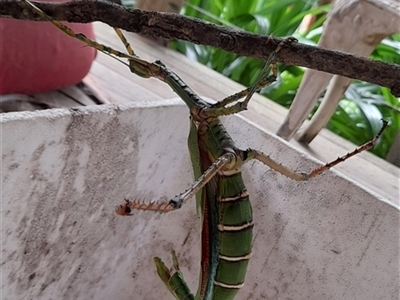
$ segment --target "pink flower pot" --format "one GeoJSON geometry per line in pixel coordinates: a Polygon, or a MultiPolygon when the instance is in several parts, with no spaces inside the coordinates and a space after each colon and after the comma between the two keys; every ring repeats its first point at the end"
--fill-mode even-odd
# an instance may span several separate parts
{"type": "MultiPolygon", "coordinates": [[[[39,93],[57,89],[78,83],[88,72],[96,54],[94,49],[87,47],[81,42],[68,36],[49,22],[35,22],[2,18],[0,21],[0,94],[8,94],[12,93],[29,94],[39,93]]],[[[94,39],[94,32],[91,24],[87,24],[65,23],[76,32],[85,34],[89,38],[94,39]]],[[[47,0],[50,2],[64,2],[62,1],[55,1],[47,0]]]]}

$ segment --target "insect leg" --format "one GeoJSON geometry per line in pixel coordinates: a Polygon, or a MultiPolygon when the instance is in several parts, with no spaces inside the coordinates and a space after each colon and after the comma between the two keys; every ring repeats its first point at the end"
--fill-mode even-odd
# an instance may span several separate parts
{"type": "Polygon", "coordinates": [[[177,209],[181,207],[184,204],[190,199],[210,181],[226,164],[231,163],[235,159],[235,155],[231,153],[226,153],[221,156],[211,164],[211,165],[196,181],[188,190],[170,200],[170,205],[173,205],[177,209]]]}
{"type": "Polygon", "coordinates": [[[332,167],[342,162],[359,153],[372,148],[379,138],[387,126],[388,122],[382,119],[383,126],[373,139],[357,148],[353,151],[343,156],[339,157],[335,160],[314,169],[308,173],[296,172],[278,163],[272,159],[267,155],[258,150],[250,149],[244,151],[246,159],[244,162],[254,159],[256,159],[260,161],[274,170],[290,178],[298,181],[302,181],[307,180],[316,176],[326,171],[332,167]]]}
{"type": "Polygon", "coordinates": [[[72,29],[50,17],[36,6],[27,0],[22,0],[21,4],[25,8],[30,10],[36,13],[41,19],[46,20],[50,22],[57,27],[62,31],[68,35],[79,40],[85,44],[101,52],[117,56],[117,57],[126,58],[129,60],[129,67],[132,72],[141,77],[147,78],[151,77],[155,77],[160,79],[164,81],[164,75],[161,71],[159,65],[155,63],[150,63],[146,61],[141,59],[135,55],[131,47],[125,38],[122,33],[118,28],[114,28],[117,34],[123,42],[129,54],[123,53],[110,47],[104,45],[92,40],[88,38],[84,35],[79,33],[75,33],[72,29]]]}
{"type": "Polygon", "coordinates": [[[163,212],[168,212],[180,208],[209,182],[225,165],[232,162],[235,158],[235,154],[230,153],[226,153],[220,157],[212,163],[210,167],[197,179],[189,189],[179,195],[176,196],[167,203],[165,202],[155,202],[145,203],[142,201],[137,199],[131,200],[125,199],[123,204],[116,206],[116,213],[120,215],[132,215],[131,210],[147,210],[163,212]]]}
{"type": "Polygon", "coordinates": [[[382,119],[383,124],[380,130],[375,136],[372,140],[358,147],[354,150],[351,152],[346,154],[346,155],[339,157],[335,160],[317,168],[313,170],[308,174],[309,178],[315,177],[316,176],[335,166],[340,163],[343,162],[348,159],[357,154],[372,148],[382,134],[385,129],[388,125],[388,121],[382,119]]]}
{"type": "MultiPolygon", "coordinates": [[[[227,105],[234,102],[239,100],[244,97],[245,97],[249,94],[253,87],[249,87],[245,89],[236,93],[225,98],[219,102],[216,103],[211,107],[216,108],[223,108],[227,105]]],[[[258,92],[263,88],[268,85],[276,81],[276,74],[272,74],[266,78],[261,81],[257,86],[255,90],[257,92],[258,92]]],[[[275,66],[274,64],[271,66],[275,66]]]]}
{"type": "Polygon", "coordinates": [[[212,106],[214,108],[225,108],[225,106],[242,98],[246,97],[244,101],[236,104],[237,107],[231,112],[226,111],[223,115],[231,114],[247,109],[248,103],[255,92],[260,90],[264,87],[275,81],[277,77],[277,67],[274,62],[276,58],[277,53],[284,47],[291,43],[298,42],[294,37],[288,37],[279,43],[277,47],[274,51],[270,53],[263,68],[260,73],[258,78],[253,86],[243,90],[226,98],[212,106]],[[267,72],[270,66],[272,74],[266,77],[267,72]]]}
{"type": "Polygon", "coordinates": [[[302,173],[296,172],[278,163],[272,159],[267,155],[260,151],[252,149],[249,149],[245,151],[245,157],[247,157],[248,158],[244,161],[246,162],[255,159],[260,161],[272,169],[288,177],[297,181],[301,181],[308,180],[308,176],[306,173],[302,173]]]}
{"type": "Polygon", "coordinates": [[[176,299],[180,300],[181,299],[190,300],[195,299],[183,277],[183,275],[179,268],[179,264],[174,249],[171,252],[173,263],[173,267],[175,272],[171,275],[170,270],[166,267],[164,263],[160,258],[156,257],[154,258],[154,262],[156,266],[158,275],[164,283],[169,291],[174,295],[176,299]]]}
{"type": "Polygon", "coordinates": [[[114,30],[124,45],[128,53],[133,56],[137,56],[136,55],[133,50],[125,36],[123,34],[121,29],[114,27],[114,30]]]}

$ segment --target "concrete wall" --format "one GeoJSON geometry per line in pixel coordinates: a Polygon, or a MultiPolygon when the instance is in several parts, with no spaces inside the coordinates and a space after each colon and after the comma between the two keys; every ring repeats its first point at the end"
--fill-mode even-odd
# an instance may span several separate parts
{"type": "MultiPolygon", "coordinates": [[[[134,103],[130,106],[103,106],[64,110],[52,110],[29,113],[12,113],[2,116],[2,195],[2,299],[172,299],[155,273],[152,256],[160,256],[170,265],[169,251],[173,247],[179,255],[181,267],[192,290],[196,292],[199,264],[199,220],[196,215],[194,200],[179,211],[167,214],[138,212],[132,217],[118,217],[113,208],[126,197],[136,197],[149,200],[168,199],[185,190],[191,183],[192,174],[186,143],[189,122],[187,109],[177,100],[169,100],[162,106],[152,103],[134,103]]],[[[246,282],[236,299],[398,299],[399,283],[399,208],[334,172],[329,172],[309,182],[298,183],[277,174],[257,162],[250,162],[244,168],[244,178],[252,198],[255,226],[253,253],[246,282]]],[[[307,171],[317,164],[281,140],[268,134],[246,122],[239,115],[225,118],[228,130],[240,146],[261,149],[291,168],[307,171]]]]}

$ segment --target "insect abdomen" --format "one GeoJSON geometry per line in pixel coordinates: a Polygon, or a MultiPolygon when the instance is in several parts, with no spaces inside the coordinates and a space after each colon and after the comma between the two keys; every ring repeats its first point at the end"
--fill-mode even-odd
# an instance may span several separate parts
{"type": "Polygon", "coordinates": [[[247,267],[251,254],[253,221],[252,216],[252,210],[247,191],[245,187],[240,173],[225,177],[220,178],[220,184],[218,202],[218,239],[219,261],[214,282],[214,286],[213,299],[233,299],[238,291],[244,284],[247,267]]]}

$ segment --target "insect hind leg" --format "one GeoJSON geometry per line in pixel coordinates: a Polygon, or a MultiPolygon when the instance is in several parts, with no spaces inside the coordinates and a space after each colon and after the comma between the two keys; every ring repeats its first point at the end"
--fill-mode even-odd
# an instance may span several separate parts
{"type": "Polygon", "coordinates": [[[305,181],[317,176],[323,173],[333,167],[356,155],[373,147],[385,129],[388,125],[387,121],[382,119],[383,124],[379,132],[375,136],[372,140],[358,147],[354,150],[330,162],[320,166],[312,170],[308,173],[298,172],[292,170],[278,163],[272,159],[267,155],[258,150],[250,149],[244,151],[244,156],[246,157],[245,162],[255,159],[263,163],[272,169],[280,173],[285,176],[297,181],[305,181]]]}

